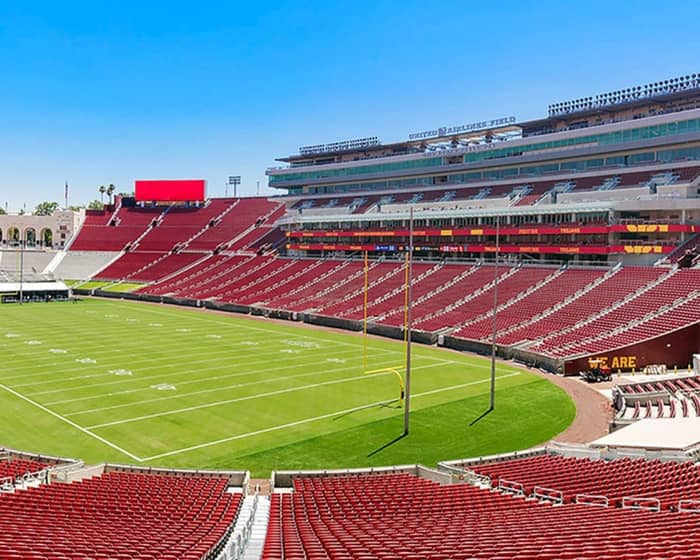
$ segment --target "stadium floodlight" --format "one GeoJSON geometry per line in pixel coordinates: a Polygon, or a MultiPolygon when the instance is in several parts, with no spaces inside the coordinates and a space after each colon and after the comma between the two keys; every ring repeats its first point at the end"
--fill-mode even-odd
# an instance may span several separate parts
{"type": "Polygon", "coordinates": [[[19,300],[20,306],[23,302],[23,289],[24,279],[23,275],[24,261],[24,242],[20,233],[19,245],[20,249],[19,270],[19,300]]]}
{"type": "Polygon", "coordinates": [[[237,196],[237,186],[240,185],[241,181],[241,176],[229,176],[226,185],[226,191],[225,195],[228,196],[228,186],[232,185],[233,187],[233,195],[235,199],[237,196]]]}

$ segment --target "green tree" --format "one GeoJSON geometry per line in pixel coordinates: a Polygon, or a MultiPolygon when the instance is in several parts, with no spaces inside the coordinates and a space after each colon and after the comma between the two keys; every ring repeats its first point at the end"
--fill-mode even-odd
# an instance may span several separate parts
{"type": "Polygon", "coordinates": [[[106,190],[107,196],[108,196],[109,204],[112,204],[112,196],[116,189],[115,185],[110,183],[106,190]]]}
{"type": "Polygon", "coordinates": [[[60,205],[56,202],[51,202],[45,201],[40,203],[36,206],[34,211],[34,215],[45,216],[51,215],[60,205]]]}
{"type": "Polygon", "coordinates": [[[103,202],[99,200],[93,200],[87,205],[87,209],[96,210],[102,210],[104,206],[103,202]]]}
{"type": "Polygon", "coordinates": [[[0,207],[0,215],[6,215],[7,213],[4,208],[0,207]]]}

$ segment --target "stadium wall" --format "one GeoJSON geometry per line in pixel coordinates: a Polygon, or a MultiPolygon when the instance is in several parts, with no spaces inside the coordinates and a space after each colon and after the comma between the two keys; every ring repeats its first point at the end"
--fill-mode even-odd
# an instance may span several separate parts
{"type": "Polygon", "coordinates": [[[575,375],[580,371],[589,369],[588,361],[589,357],[604,358],[613,372],[622,371],[640,371],[647,365],[663,364],[670,368],[678,367],[684,369],[692,362],[693,354],[700,352],[700,324],[697,324],[651,339],[625,347],[599,354],[591,354],[571,360],[566,361],[564,369],[566,375],[575,375]]]}
{"type": "MultiPolygon", "coordinates": [[[[496,357],[507,360],[514,360],[525,364],[529,367],[537,367],[555,373],[560,373],[564,372],[564,364],[562,360],[555,358],[512,347],[496,345],[496,357]]],[[[466,351],[482,355],[491,355],[491,344],[486,342],[482,342],[458,338],[451,336],[444,336],[442,343],[438,342],[439,345],[449,348],[461,351],[466,351]]]]}

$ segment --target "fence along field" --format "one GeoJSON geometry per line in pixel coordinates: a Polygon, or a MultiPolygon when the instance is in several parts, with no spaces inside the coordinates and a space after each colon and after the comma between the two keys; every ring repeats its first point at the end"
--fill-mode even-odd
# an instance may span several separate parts
{"type": "Polygon", "coordinates": [[[488,407],[488,360],[414,344],[411,434],[400,439],[403,423],[397,376],[386,369],[403,363],[403,347],[399,342],[373,338],[368,341],[367,375],[363,361],[363,341],[358,336],[283,323],[172,307],[106,300],[88,300],[79,302],[4,306],[0,311],[0,351],[4,361],[0,373],[0,421],[7,427],[0,445],[81,458],[87,462],[107,461],[202,468],[249,468],[261,475],[274,468],[327,468],[419,462],[431,464],[443,459],[517,449],[549,439],[570,424],[576,411],[567,394],[545,380],[508,364],[497,365],[497,409],[474,423],[488,407]]]}

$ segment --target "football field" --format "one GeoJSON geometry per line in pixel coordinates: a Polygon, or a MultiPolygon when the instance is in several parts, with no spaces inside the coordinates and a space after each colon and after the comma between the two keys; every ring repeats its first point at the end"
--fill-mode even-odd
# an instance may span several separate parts
{"type": "Polygon", "coordinates": [[[404,369],[404,345],[398,341],[368,338],[365,366],[365,341],[358,335],[298,326],[294,324],[161,305],[93,299],[78,302],[0,306],[0,421],[3,427],[0,445],[36,452],[82,458],[87,464],[105,461],[143,465],[246,469],[261,477],[276,468],[333,468],[421,462],[434,465],[439,460],[520,449],[546,441],[569,426],[576,412],[570,397],[546,380],[505,362],[497,364],[496,410],[484,416],[489,400],[490,362],[482,358],[413,344],[411,431],[404,439],[399,377],[388,369],[404,369]]]}

